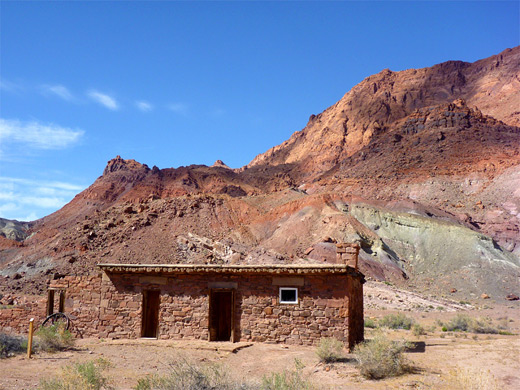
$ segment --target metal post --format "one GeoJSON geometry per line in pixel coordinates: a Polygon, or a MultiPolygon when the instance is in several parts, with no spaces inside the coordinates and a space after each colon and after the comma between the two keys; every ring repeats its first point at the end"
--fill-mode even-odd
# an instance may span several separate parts
{"type": "Polygon", "coordinates": [[[30,319],[29,330],[28,342],[27,351],[27,358],[31,359],[32,347],[33,338],[34,322],[34,318],[32,318],[30,319]]]}

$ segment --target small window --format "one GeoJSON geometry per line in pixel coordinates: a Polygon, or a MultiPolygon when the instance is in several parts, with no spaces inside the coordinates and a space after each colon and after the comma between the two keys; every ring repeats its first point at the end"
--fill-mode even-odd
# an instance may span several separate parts
{"type": "Polygon", "coordinates": [[[280,287],[279,292],[279,302],[283,304],[297,304],[298,302],[298,288],[280,287]]]}

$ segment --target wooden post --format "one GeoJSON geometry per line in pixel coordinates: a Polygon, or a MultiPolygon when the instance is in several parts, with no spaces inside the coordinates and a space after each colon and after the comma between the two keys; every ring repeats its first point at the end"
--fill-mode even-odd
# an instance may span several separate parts
{"type": "Polygon", "coordinates": [[[28,342],[27,351],[27,358],[31,359],[32,347],[33,338],[34,322],[34,318],[32,318],[30,319],[29,330],[28,342]]]}

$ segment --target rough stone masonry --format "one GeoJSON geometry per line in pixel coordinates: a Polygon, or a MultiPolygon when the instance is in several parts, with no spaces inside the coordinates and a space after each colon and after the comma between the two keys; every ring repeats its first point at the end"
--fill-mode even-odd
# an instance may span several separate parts
{"type": "MultiPolygon", "coordinates": [[[[72,318],[73,330],[77,337],[130,338],[142,338],[145,324],[150,322],[148,316],[152,316],[152,336],[161,339],[215,339],[211,329],[228,327],[229,341],[245,341],[313,345],[325,337],[336,337],[351,348],[363,339],[363,275],[357,270],[358,244],[337,244],[337,256],[341,264],[243,265],[147,265],[101,264],[101,273],[91,276],[67,276],[50,282],[49,289],[65,292],[64,311],[72,318]],[[220,292],[228,292],[231,308],[226,312],[214,298],[220,292]],[[281,289],[293,291],[295,301],[286,303],[281,298],[281,289]],[[157,305],[147,309],[145,297],[154,294],[158,297],[157,305]]],[[[8,309],[0,311],[0,327],[22,332],[29,317],[35,317],[40,323],[45,316],[45,304],[40,300],[39,304],[23,309],[8,309]]]]}

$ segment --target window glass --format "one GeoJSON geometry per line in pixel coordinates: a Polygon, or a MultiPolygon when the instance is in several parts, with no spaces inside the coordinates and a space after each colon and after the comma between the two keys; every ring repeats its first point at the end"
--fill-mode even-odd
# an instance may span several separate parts
{"type": "Polygon", "coordinates": [[[280,303],[297,304],[298,302],[298,289],[296,288],[282,287],[280,289],[280,295],[279,299],[280,303]]]}

